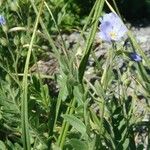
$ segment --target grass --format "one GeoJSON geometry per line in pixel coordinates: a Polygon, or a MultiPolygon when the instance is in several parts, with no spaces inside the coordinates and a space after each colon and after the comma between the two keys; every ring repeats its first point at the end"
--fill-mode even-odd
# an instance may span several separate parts
{"type": "MultiPolygon", "coordinates": [[[[24,0],[22,1],[3,1],[1,4],[1,14],[3,14],[6,20],[6,24],[0,27],[1,38],[0,53],[0,71],[1,75],[0,80],[0,149],[13,149],[11,150],[22,149],[26,150],[35,149],[39,150],[54,149],[98,150],[103,149],[120,150],[145,148],[145,144],[136,142],[137,133],[136,132],[137,128],[145,126],[148,130],[147,137],[149,140],[149,120],[143,121],[145,117],[149,112],[150,83],[149,76],[149,59],[144,52],[130,31],[128,33],[129,42],[130,46],[126,50],[123,44],[117,43],[107,50],[105,54],[99,58],[95,55],[95,38],[98,28],[99,19],[104,12],[104,4],[108,5],[109,11],[120,13],[114,0],[113,1],[114,8],[105,0],[96,0],[88,16],[85,13],[81,18],[79,12],[82,12],[79,4],[75,1],[71,10],[71,1],[66,2],[65,0],[48,2],[44,0],[34,2],[33,0],[24,0]],[[80,45],[80,40],[71,47],[67,46],[67,42],[64,38],[64,34],[79,32],[85,43],[84,47],[80,45]],[[142,56],[142,61],[138,62],[132,61],[129,56],[129,52],[136,52],[142,56]],[[90,80],[88,76],[90,66],[88,64],[90,60],[94,61],[92,77],[90,80]],[[38,68],[39,62],[48,62],[48,60],[56,61],[46,69],[47,63],[38,68]],[[118,64],[118,59],[123,60],[124,68],[118,64]],[[139,103],[141,102],[142,113],[140,113],[139,103]],[[37,70],[31,72],[34,65],[37,70]],[[41,70],[46,70],[45,75],[41,70]],[[77,51],[82,50],[80,55],[77,51]],[[73,10],[77,11],[75,16],[73,10]],[[52,72],[48,72],[52,68],[52,72]]],[[[104,43],[100,41],[101,46],[104,43]]]]}

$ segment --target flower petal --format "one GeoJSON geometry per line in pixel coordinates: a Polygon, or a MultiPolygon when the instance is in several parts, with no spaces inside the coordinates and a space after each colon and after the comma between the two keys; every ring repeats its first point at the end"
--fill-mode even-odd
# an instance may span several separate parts
{"type": "Polygon", "coordinates": [[[142,61],[142,57],[136,53],[134,52],[135,53],[130,53],[130,58],[134,61],[138,62],[142,61]]]}
{"type": "Polygon", "coordinates": [[[110,14],[105,14],[101,20],[101,25],[99,26],[100,32],[99,34],[102,39],[103,40],[108,42],[113,41],[120,41],[125,35],[127,31],[127,29],[125,25],[124,25],[122,21],[118,16],[119,15],[112,13],[108,13],[110,14]]]}

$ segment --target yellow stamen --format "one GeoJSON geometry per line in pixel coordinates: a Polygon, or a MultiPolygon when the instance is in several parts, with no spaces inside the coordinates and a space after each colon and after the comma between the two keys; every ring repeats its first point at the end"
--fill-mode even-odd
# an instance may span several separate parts
{"type": "Polygon", "coordinates": [[[110,31],[110,36],[113,40],[117,35],[116,33],[112,31],[111,33],[110,31]]]}

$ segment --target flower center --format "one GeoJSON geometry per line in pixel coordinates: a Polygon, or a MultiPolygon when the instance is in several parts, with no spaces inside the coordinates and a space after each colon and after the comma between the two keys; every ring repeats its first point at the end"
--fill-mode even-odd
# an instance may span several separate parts
{"type": "Polygon", "coordinates": [[[113,30],[111,33],[110,31],[110,37],[113,39],[115,39],[117,35],[113,30]]]}

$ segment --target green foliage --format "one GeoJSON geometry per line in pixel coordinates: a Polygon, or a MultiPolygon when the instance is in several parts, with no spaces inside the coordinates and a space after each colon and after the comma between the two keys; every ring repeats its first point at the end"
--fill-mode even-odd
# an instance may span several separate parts
{"type": "MultiPolygon", "coordinates": [[[[78,0],[54,0],[48,1],[18,0],[0,1],[1,13],[6,18],[6,24],[0,26],[0,75],[0,149],[20,150],[23,149],[28,150],[32,149],[41,150],[51,149],[78,150],[84,149],[89,150],[109,149],[114,150],[127,150],[139,148],[141,145],[136,142],[136,127],[147,127],[149,135],[149,121],[143,121],[145,114],[149,112],[150,83],[149,76],[149,63],[150,61],[138,44],[131,32],[128,32],[129,44],[126,50],[122,43],[117,44],[113,43],[112,47],[100,58],[95,57],[95,47],[94,43],[99,19],[102,13],[105,0],[99,0],[95,1],[87,0],[80,1],[78,0]],[[72,46],[66,46],[67,42],[63,36],[66,31],[72,32],[75,30],[81,34],[86,43],[84,47],[80,46],[80,40],[72,46]],[[131,61],[129,54],[135,51],[142,56],[142,62],[137,62],[131,61]],[[92,80],[88,78],[88,63],[89,59],[94,61],[93,72],[92,80]],[[119,67],[118,60],[123,60],[123,68],[119,67]],[[81,57],[77,54],[80,49],[82,49],[81,57]],[[141,115],[139,106],[143,107],[141,115]],[[43,66],[39,63],[47,61],[43,66]],[[145,104],[141,104],[143,99],[145,104]],[[48,63],[52,61],[55,63],[48,63]]],[[[135,4],[136,9],[130,10],[133,14],[140,10],[141,5],[135,4]]],[[[150,1],[146,1],[148,7],[150,1]]],[[[136,1],[132,1],[132,7],[136,1]]]]}

